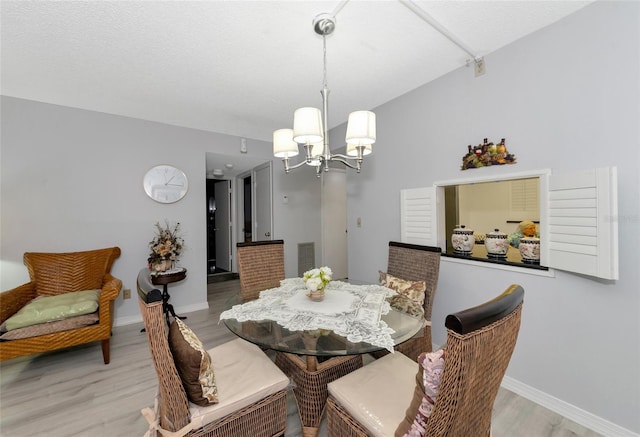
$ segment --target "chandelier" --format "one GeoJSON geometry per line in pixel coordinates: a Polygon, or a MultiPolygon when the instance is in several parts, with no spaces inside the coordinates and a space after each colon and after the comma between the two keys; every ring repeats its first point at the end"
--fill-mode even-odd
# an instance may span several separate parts
{"type": "Polygon", "coordinates": [[[286,173],[304,165],[315,166],[318,178],[323,170],[328,171],[330,162],[335,161],[354,169],[360,174],[363,157],[372,152],[372,145],[376,139],[375,114],[370,111],[356,111],[349,114],[346,135],[346,155],[338,154],[332,154],[328,142],[328,100],[329,90],[327,86],[326,51],[326,37],[335,30],[335,19],[332,15],[324,13],[314,18],[313,25],[315,32],[323,37],[323,87],[321,91],[323,106],[323,110],[316,108],[306,107],[297,109],[294,113],[293,129],[280,129],[273,132],[273,146],[274,156],[282,159],[286,173]],[[289,159],[299,154],[299,145],[304,146],[306,159],[291,166],[289,159]]]}

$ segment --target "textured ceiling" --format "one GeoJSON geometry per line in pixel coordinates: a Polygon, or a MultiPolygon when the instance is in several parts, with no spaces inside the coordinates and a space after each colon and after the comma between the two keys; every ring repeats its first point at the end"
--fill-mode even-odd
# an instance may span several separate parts
{"type": "MultiPolygon", "coordinates": [[[[1,1],[1,91],[4,95],[270,141],[273,129],[292,126],[294,109],[304,106],[321,107],[322,67],[322,38],[312,30],[312,20],[318,14],[336,12],[337,30],[327,38],[328,82],[330,93],[329,126],[333,127],[346,121],[349,111],[374,108],[466,64],[471,57],[431,27],[403,2],[396,0],[364,1],[110,1],[1,1]]],[[[426,12],[480,57],[584,7],[589,1],[413,1],[409,4],[426,12]]]]}

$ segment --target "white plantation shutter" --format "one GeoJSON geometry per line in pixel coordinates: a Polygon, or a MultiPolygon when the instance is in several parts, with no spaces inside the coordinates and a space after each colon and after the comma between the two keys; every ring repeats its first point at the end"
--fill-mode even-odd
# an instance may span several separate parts
{"type": "Polygon", "coordinates": [[[547,231],[541,240],[541,246],[546,252],[547,266],[606,279],[618,279],[618,241],[617,218],[617,175],[616,168],[601,168],[569,174],[553,174],[549,176],[547,204],[547,231]]]}
{"type": "Polygon", "coordinates": [[[426,187],[424,188],[406,189],[401,191],[401,242],[415,244],[437,246],[436,205],[436,192],[435,187],[426,187]]]}

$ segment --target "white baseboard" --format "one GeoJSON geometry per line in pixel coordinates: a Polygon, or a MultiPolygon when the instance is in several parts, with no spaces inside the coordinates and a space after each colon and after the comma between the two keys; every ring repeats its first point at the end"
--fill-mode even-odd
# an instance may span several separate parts
{"type": "Polygon", "coordinates": [[[609,437],[640,437],[640,434],[636,433],[590,413],[575,406],[534,388],[520,382],[505,375],[503,379],[501,386],[506,389],[515,393],[552,411],[602,435],[609,437]]]}
{"type": "MultiPolygon", "coordinates": [[[[142,318],[139,314],[135,316],[117,317],[114,321],[114,325],[115,327],[128,325],[142,322],[142,318]]],[[[209,308],[207,301],[202,303],[196,304],[188,306],[181,307],[175,309],[177,314],[188,313],[193,312],[201,310],[208,310],[209,308]]]]}

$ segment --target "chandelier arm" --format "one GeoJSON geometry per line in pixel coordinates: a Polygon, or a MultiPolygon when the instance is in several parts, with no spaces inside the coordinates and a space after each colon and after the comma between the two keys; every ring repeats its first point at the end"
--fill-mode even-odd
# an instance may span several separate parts
{"type": "Polygon", "coordinates": [[[307,160],[306,159],[294,165],[289,165],[289,158],[282,159],[283,162],[285,167],[285,173],[289,173],[290,170],[293,170],[303,166],[303,165],[307,164],[307,160]]]}
{"type": "Polygon", "coordinates": [[[362,159],[357,159],[343,155],[339,154],[335,154],[330,156],[330,161],[338,161],[352,169],[356,169],[358,173],[360,172],[362,159]]]}

